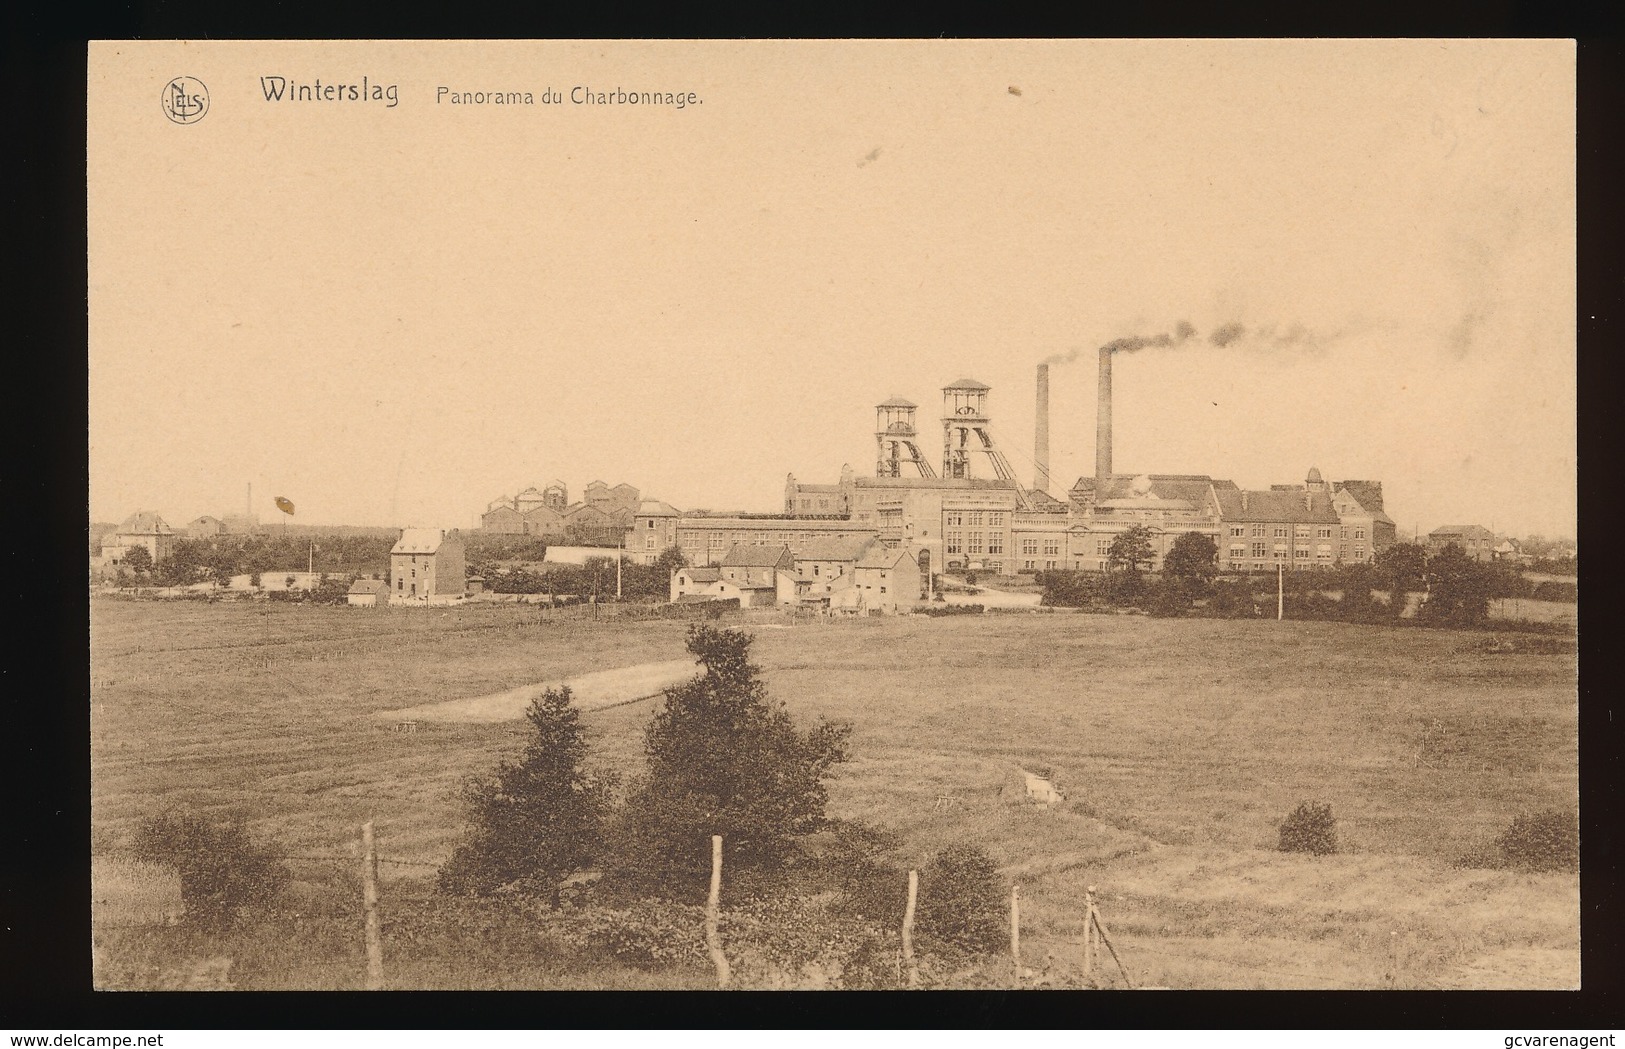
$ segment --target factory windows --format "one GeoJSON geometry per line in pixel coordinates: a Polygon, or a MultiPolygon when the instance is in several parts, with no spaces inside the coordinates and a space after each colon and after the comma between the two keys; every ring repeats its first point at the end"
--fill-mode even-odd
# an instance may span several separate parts
{"type": "Polygon", "coordinates": [[[1109,555],[1110,549],[1111,541],[1107,539],[1097,539],[1097,555],[1109,555]]]}
{"type": "Polygon", "coordinates": [[[949,554],[958,554],[963,552],[962,547],[963,539],[962,534],[958,531],[949,531],[945,533],[945,552],[949,554]]]}
{"type": "Polygon", "coordinates": [[[1310,538],[1311,530],[1309,526],[1305,525],[1300,525],[1295,528],[1295,538],[1306,539],[1310,538]]]}
{"type": "Polygon", "coordinates": [[[1023,570],[1030,571],[1035,570],[1035,560],[1027,559],[1022,562],[1023,570]]]}
{"type": "Polygon", "coordinates": [[[1242,537],[1245,533],[1245,526],[1237,525],[1232,525],[1229,530],[1229,535],[1232,537],[1242,537]]]}
{"type": "Polygon", "coordinates": [[[1059,539],[1047,538],[1043,542],[1043,552],[1045,556],[1055,556],[1059,554],[1060,550],[1059,539]]]}
{"type": "Polygon", "coordinates": [[[983,525],[983,513],[980,511],[969,511],[967,524],[974,526],[983,525]]]}
{"type": "Polygon", "coordinates": [[[1331,534],[1331,529],[1327,526],[1322,528],[1318,529],[1318,538],[1330,538],[1331,534]]]}
{"type": "MultiPolygon", "coordinates": [[[[977,530],[973,530],[968,533],[968,543],[966,552],[970,554],[979,554],[984,552],[984,533],[977,530]]],[[[974,517],[979,515],[972,515],[974,517]]]]}
{"type": "Polygon", "coordinates": [[[1046,566],[1046,570],[1054,570],[1057,566],[1057,560],[1048,560],[1045,562],[1046,566]]]}
{"type": "Polygon", "coordinates": [[[1365,560],[1365,555],[1364,548],[1360,546],[1356,546],[1354,549],[1354,561],[1361,561],[1365,560]]]}
{"type": "Polygon", "coordinates": [[[654,550],[656,545],[656,538],[653,536],[646,536],[645,543],[646,550],[654,550]]]}
{"type": "Polygon", "coordinates": [[[1001,561],[990,561],[987,565],[988,570],[995,574],[1001,574],[1003,566],[1001,561]]]}
{"type": "Polygon", "coordinates": [[[1345,540],[1348,539],[1348,534],[1349,530],[1346,526],[1340,528],[1340,538],[1345,540]]]}
{"type": "Polygon", "coordinates": [[[1266,533],[1263,525],[1252,525],[1251,535],[1256,538],[1262,538],[1266,533]]]}
{"type": "Polygon", "coordinates": [[[989,534],[987,552],[991,554],[1002,554],[1004,545],[1003,540],[1004,537],[1002,532],[994,532],[989,534]]]}
{"type": "Polygon", "coordinates": [[[1231,544],[1229,548],[1229,555],[1232,560],[1244,557],[1246,554],[1246,544],[1231,544]]]}
{"type": "Polygon", "coordinates": [[[1004,522],[1004,514],[1001,512],[989,512],[987,515],[987,524],[991,526],[1003,526],[1004,522]]]}
{"type": "Polygon", "coordinates": [[[1365,537],[1365,529],[1361,527],[1356,528],[1354,538],[1357,540],[1363,540],[1365,537]]]}
{"type": "Polygon", "coordinates": [[[1295,557],[1301,559],[1307,559],[1310,555],[1310,551],[1305,548],[1300,548],[1295,551],[1295,557]]]}
{"type": "Polygon", "coordinates": [[[1278,526],[1274,528],[1274,536],[1278,538],[1283,538],[1287,536],[1287,529],[1283,526],[1278,526]]]}
{"type": "Polygon", "coordinates": [[[963,514],[959,511],[948,511],[945,515],[945,525],[951,527],[963,525],[963,514]]]}
{"type": "MultiPolygon", "coordinates": [[[[1021,551],[1023,555],[1036,555],[1038,552],[1038,540],[1035,538],[1025,538],[1021,540],[1022,546],[1021,551]]],[[[1026,567],[1031,568],[1032,564],[1029,562],[1026,567]]]]}

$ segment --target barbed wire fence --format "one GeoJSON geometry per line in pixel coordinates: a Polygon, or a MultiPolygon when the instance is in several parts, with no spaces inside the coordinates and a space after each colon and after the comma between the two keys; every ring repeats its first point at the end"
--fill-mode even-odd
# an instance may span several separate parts
{"type": "MultiPolygon", "coordinates": [[[[1346,986],[1347,977],[1258,965],[1231,957],[1218,957],[1185,949],[1173,950],[1139,941],[1121,944],[1115,942],[1100,912],[1098,887],[1089,884],[1083,896],[1083,939],[1023,927],[1021,887],[1012,885],[1009,898],[1009,957],[1023,986],[1043,986],[1057,976],[1091,987],[1160,990],[1168,987],[1149,984],[1133,975],[1125,957],[1149,954],[1177,963],[1198,962],[1316,986],[1346,986]],[[1041,969],[1023,964],[1024,942],[1027,955],[1035,956],[1047,946],[1060,945],[1083,948],[1081,970],[1058,963],[1051,952],[1041,969]]],[[[365,988],[384,989],[386,955],[381,914],[383,895],[378,875],[379,866],[408,870],[438,870],[440,863],[379,854],[371,821],[361,825],[356,848],[345,851],[293,851],[268,853],[266,857],[288,862],[330,865],[335,871],[356,871],[362,888],[360,941],[363,948],[365,988]]],[[[703,926],[694,930],[696,941],[715,966],[718,988],[732,987],[734,979],[721,929],[722,838],[716,835],[711,842],[712,873],[703,926]]],[[[914,932],[919,890],[918,870],[909,870],[905,911],[898,933],[896,960],[900,982],[909,987],[936,985],[939,981],[923,978],[914,932]]],[[[304,957],[299,964],[322,968],[357,968],[357,958],[304,957]]],[[[97,919],[96,930],[152,929],[156,922],[97,919]]]]}

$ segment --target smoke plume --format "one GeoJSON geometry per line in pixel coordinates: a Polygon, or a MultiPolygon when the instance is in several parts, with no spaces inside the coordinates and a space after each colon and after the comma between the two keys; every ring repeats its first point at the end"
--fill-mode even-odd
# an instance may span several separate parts
{"type": "MultiPolygon", "coordinates": [[[[1176,325],[1172,333],[1166,332],[1155,335],[1139,335],[1122,337],[1112,341],[1099,348],[1114,353],[1125,353],[1147,348],[1170,348],[1181,344],[1198,335],[1197,330],[1189,321],[1181,320],[1176,325]]],[[[1052,355],[1040,363],[1047,365],[1056,365],[1069,363],[1088,353],[1096,352],[1088,348],[1076,347],[1064,353],[1052,355]]]]}

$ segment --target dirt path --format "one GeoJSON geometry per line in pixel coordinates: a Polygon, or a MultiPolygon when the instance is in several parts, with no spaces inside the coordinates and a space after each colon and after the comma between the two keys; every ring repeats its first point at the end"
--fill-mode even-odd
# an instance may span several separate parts
{"type": "Polygon", "coordinates": [[[692,658],[648,663],[579,675],[568,679],[539,682],[503,692],[377,712],[376,718],[394,721],[489,722],[516,720],[522,717],[530,702],[547,688],[567,685],[572,689],[575,706],[582,710],[596,710],[656,696],[665,688],[694,677],[698,670],[692,658]]]}

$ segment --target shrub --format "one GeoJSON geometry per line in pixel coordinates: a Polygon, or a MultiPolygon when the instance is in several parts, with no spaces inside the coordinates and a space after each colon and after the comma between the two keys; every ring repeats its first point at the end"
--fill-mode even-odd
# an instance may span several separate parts
{"type": "Polygon", "coordinates": [[[1503,867],[1517,870],[1534,871],[1577,871],[1579,867],[1579,836],[1577,813],[1554,810],[1546,810],[1517,816],[1496,842],[1503,867]]]}
{"type": "Polygon", "coordinates": [[[1179,583],[1164,581],[1150,588],[1148,593],[1141,599],[1142,608],[1151,616],[1168,618],[1185,616],[1191,608],[1191,600],[1179,583]]]}
{"type": "Polygon", "coordinates": [[[873,922],[884,927],[894,928],[900,926],[906,906],[906,869],[891,860],[890,855],[901,843],[896,834],[855,821],[842,823],[836,828],[835,845],[825,863],[838,877],[841,895],[835,906],[837,913],[873,922]]]}
{"type": "Polygon", "coordinates": [[[179,874],[181,895],[187,921],[216,929],[234,923],[249,907],[269,905],[284,891],[292,875],[269,848],[252,840],[241,817],[234,816],[215,823],[195,813],[180,812],[151,817],[141,825],[134,842],[134,858],[175,870],[179,874]]]}
{"type": "Polygon", "coordinates": [[[929,607],[920,610],[923,614],[935,617],[961,615],[982,615],[985,609],[982,604],[945,604],[929,607]]]}
{"type": "Polygon", "coordinates": [[[922,872],[917,903],[916,924],[921,933],[955,948],[972,952],[986,952],[998,949],[1006,933],[1007,912],[1004,888],[992,858],[977,845],[957,842],[940,850],[922,872]]]}
{"type": "Polygon", "coordinates": [[[463,788],[471,825],[469,837],[439,871],[438,884],[444,892],[484,895],[505,887],[556,897],[560,879],[593,860],[601,848],[610,781],[583,768],[589,745],[568,685],[560,689],[548,689],[531,703],[526,716],[533,734],[518,762],[501,764],[494,779],[472,779],[463,788]]]}
{"type": "Polygon", "coordinates": [[[1316,855],[1327,855],[1337,851],[1336,819],[1332,815],[1330,805],[1304,801],[1279,826],[1279,850],[1285,852],[1301,852],[1316,855]]]}

